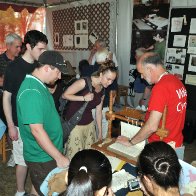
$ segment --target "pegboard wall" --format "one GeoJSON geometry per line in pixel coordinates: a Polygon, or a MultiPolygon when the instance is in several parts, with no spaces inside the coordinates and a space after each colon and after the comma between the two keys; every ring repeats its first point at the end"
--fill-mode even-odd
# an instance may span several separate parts
{"type": "Polygon", "coordinates": [[[106,2],[104,3],[100,3],[94,4],[75,7],[58,10],[52,12],[53,28],[53,44],[55,41],[55,33],[59,33],[59,45],[54,45],[54,49],[59,50],[91,50],[93,45],[90,41],[89,39],[88,42],[88,48],[75,48],[75,46],[71,47],[64,47],[63,44],[63,35],[75,35],[75,30],[74,21],[81,20],[88,20],[88,36],[93,30],[99,38],[105,40],[107,46],[109,46],[110,26],[110,2],[106,2]]]}
{"type": "MultiPolygon", "coordinates": [[[[196,9],[195,7],[191,7],[189,8],[173,8],[171,11],[170,22],[170,26],[168,38],[168,43],[167,47],[169,48],[173,48],[174,35],[186,35],[186,39],[185,46],[181,48],[188,49],[188,39],[191,34],[190,32],[189,34],[191,19],[194,18],[195,18],[196,9]],[[173,17],[181,17],[185,15],[186,16],[187,24],[188,25],[182,25],[182,28],[180,32],[171,32],[171,21],[173,17]]],[[[184,66],[183,82],[185,83],[186,90],[187,90],[187,109],[189,110],[196,111],[196,103],[195,98],[196,86],[187,84],[185,82],[186,74],[196,75],[196,72],[189,71],[188,69],[190,57],[190,53],[186,53],[185,62],[183,66],[184,66]]],[[[194,35],[196,35],[195,33],[194,35]]]]}

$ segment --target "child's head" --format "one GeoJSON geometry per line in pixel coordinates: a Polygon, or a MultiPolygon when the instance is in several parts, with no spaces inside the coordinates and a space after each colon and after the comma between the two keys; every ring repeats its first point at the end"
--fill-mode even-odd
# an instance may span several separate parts
{"type": "Polygon", "coordinates": [[[107,157],[99,151],[91,149],[86,150],[88,149],[77,152],[75,155],[71,160],[68,172],[68,188],[66,194],[68,196],[79,196],[77,195],[83,196],[87,195],[89,196],[93,196],[97,194],[97,192],[101,191],[105,192],[107,188],[110,184],[112,179],[112,172],[111,165],[107,157]]]}
{"type": "Polygon", "coordinates": [[[142,182],[150,193],[153,193],[152,186],[149,185],[154,183],[155,185],[159,187],[166,191],[170,188],[174,187],[178,187],[179,179],[180,178],[181,166],[175,151],[172,147],[164,142],[160,141],[156,142],[153,142],[146,145],[142,151],[138,159],[138,171],[140,178],[142,182]]]}

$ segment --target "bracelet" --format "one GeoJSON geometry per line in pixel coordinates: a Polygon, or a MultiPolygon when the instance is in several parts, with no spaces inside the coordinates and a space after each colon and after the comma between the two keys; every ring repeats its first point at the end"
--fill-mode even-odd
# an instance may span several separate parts
{"type": "Polygon", "coordinates": [[[131,140],[130,138],[128,141],[132,146],[134,145],[132,141],[131,140]]]}
{"type": "Polygon", "coordinates": [[[83,96],[84,101],[85,101],[85,97],[83,96]]]}

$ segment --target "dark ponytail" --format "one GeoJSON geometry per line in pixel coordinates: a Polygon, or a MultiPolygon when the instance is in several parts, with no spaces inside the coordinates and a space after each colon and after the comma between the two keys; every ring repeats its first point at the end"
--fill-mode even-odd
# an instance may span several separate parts
{"type": "Polygon", "coordinates": [[[94,193],[102,188],[106,186],[106,187],[110,185],[112,178],[112,172],[111,165],[107,157],[99,151],[91,149],[88,149],[77,152],[75,155],[71,160],[68,172],[68,188],[65,194],[63,195],[70,196],[94,196],[94,193]]]}
{"type": "Polygon", "coordinates": [[[68,182],[69,186],[68,187],[65,195],[68,196],[77,196],[81,195],[86,196],[93,196],[93,192],[91,179],[89,177],[88,173],[84,170],[79,170],[77,174],[75,175],[71,181],[70,182],[69,172],[68,175],[68,182]]]}

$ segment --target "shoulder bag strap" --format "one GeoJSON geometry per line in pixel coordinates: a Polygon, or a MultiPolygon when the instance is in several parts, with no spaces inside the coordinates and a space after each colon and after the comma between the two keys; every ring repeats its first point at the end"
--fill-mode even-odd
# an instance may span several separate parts
{"type": "Polygon", "coordinates": [[[87,82],[88,87],[91,93],[92,93],[92,82],[91,77],[85,77],[87,82]]]}

